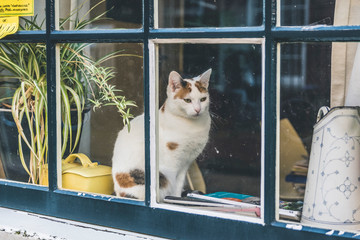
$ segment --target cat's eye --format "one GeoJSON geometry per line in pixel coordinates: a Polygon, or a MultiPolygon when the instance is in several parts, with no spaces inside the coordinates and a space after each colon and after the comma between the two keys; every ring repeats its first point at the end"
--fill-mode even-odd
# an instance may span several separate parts
{"type": "Polygon", "coordinates": [[[204,97],[199,100],[202,102],[206,101],[206,99],[208,98],[204,97]]]}
{"type": "Polygon", "coordinates": [[[185,99],[183,100],[187,103],[191,103],[191,99],[185,99]]]}

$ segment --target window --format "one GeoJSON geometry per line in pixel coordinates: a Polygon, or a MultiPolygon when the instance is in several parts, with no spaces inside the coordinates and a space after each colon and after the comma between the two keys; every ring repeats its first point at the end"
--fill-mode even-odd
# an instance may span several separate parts
{"type": "MultiPolygon", "coordinates": [[[[209,111],[212,118],[207,145],[196,161],[200,168],[206,187],[198,190],[208,193],[228,192],[253,196],[259,205],[261,194],[261,167],[262,163],[261,152],[261,112],[262,108],[261,93],[263,82],[262,74],[263,70],[262,53],[263,44],[262,39],[241,40],[231,39],[187,39],[186,41],[167,39],[154,40],[150,47],[154,48],[155,58],[159,59],[155,68],[157,73],[154,77],[158,80],[158,100],[160,108],[157,126],[159,130],[158,151],[158,168],[160,173],[166,163],[163,159],[166,154],[161,148],[164,142],[175,142],[181,152],[181,142],[177,145],[176,139],[166,136],[162,131],[167,109],[172,107],[171,94],[165,90],[168,86],[171,77],[169,73],[174,69],[181,69],[185,79],[194,77],[211,71],[208,94],[204,95],[204,102],[210,99],[209,111]]],[[[185,108],[196,104],[196,99],[185,99],[185,108]]],[[[193,128],[196,133],[194,137],[205,137],[199,134],[201,128],[193,128]]],[[[226,208],[226,212],[236,212],[226,208]]],[[[196,207],[191,207],[192,211],[196,211],[196,207]]],[[[252,216],[256,217],[256,213],[252,216]]]]}
{"type": "MultiPolygon", "coordinates": [[[[240,236],[253,239],[263,239],[265,234],[277,239],[314,237],[320,235],[324,239],[355,237],[354,229],[321,226],[313,223],[301,223],[297,217],[284,214],[284,201],[293,202],[294,208],[301,207],[304,194],[304,177],[311,148],[313,129],[319,107],[331,105],[331,90],[335,62],[341,58],[336,55],[344,50],[355,55],[360,28],[356,18],[357,5],[340,8],[338,2],[329,0],[317,1],[208,1],[118,0],[45,1],[35,0],[36,21],[30,16],[20,21],[27,28],[0,40],[0,45],[8,53],[17,47],[37,47],[37,54],[27,54],[18,62],[41,60],[39,71],[33,69],[34,63],[22,64],[44,81],[27,89],[38,89],[38,94],[29,95],[26,89],[18,90],[20,99],[28,96],[27,102],[43,106],[37,115],[19,111],[19,115],[42,126],[44,130],[24,130],[30,137],[28,142],[10,131],[9,125],[15,125],[9,107],[18,82],[10,68],[1,65],[0,74],[8,77],[0,80],[0,160],[0,206],[6,207],[174,239],[234,239],[240,236]],[[137,153],[143,161],[137,165],[137,176],[129,174],[136,182],[143,195],[137,199],[129,192],[123,191],[99,193],[90,189],[80,190],[65,181],[62,175],[65,168],[62,161],[71,152],[85,153],[92,161],[108,170],[112,164],[116,139],[121,128],[124,133],[138,130],[143,146],[137,153]],[[163,200],[164,177],[169,170],[164,162],[164,152],[180,150],[182,141],[188,144],[181,154],[197,161],[191,167],[200,178],[200,183],[189,173],[182,173],[185,191],[201,190],[207,193],[224,192],[254,196],[259,207],[249,213],[221,207],[196,207],[163,200]],[[171,85],[169,79],[179,79],[193,85],[198,97],[173,97],[183,109],[189,108],[197,116],[208,107],[212,122],[207,133],[201,133],[207,143],[196,155],[193,145],[202,143],[164,135],[162,115],[169,107],[167,91],[177,91],[177,86],[171,85]],[[11,136],[15,136],[13,141],[22,143],[24,149],[29,143],[37,151],[20,152],[16,144],[6,144],[11,136]],[[295,167],[302,174],[302,182],[286,181],[295,167]],[[142,116],[143,122],[130,124],[130,130],[125,126],[130,116],[142,116]],[[194,80],[199,80],[210,77],[209,85],[195,86],[194,80]],[[34,165],[21,162],[21,155],[31,156],[34,165]],[[14,162],[21,163],[15,167],[4,160],[19,156],[14,162]],[[194,100],[200,103],[193,107],[194,100]],[[30,21],[36,23],[29,28],[30,21]]],[[[353,194],[358,189],[344,181],[343,195],[353,194]]],[[[124,150],[131,147],[132,142],[126,139],[121,145],[124,150]]],[[[176,125],[178,131],[187,136],[193,135],[176,125]]],[[[66,164],[81,165],[70,161],[66,164]]],[[[200,139],[199,135],[190,139],[200,139]]]]}
{"type": "Polygon", "coordinates": [[[263,17],[262,14],[262,2],[257,0],[249,2],[243,1],[240,2],[236,1],[199,1],[185,0],[180,2],[176,1],[162,1],[157,2],[158,12],[158,19],[155,19],[156,26],[163,28],[173,28],[196,27],[228,27],[251,26],[261,26],[263,17]]]}

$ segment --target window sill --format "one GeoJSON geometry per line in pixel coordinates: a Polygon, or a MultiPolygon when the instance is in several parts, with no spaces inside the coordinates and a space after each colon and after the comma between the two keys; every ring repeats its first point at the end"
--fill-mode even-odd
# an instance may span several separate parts
{"type": "Polygon", "coordinates": [[[335,230],[319,228],[301,224],[302,223],[295,223],[283,221],[281,222],[273,222],[271,225],[275,227],[279,227],[283,228],[290,229],[297,231],[301,231],[310,232],[321,234],[328,236],[337,237],[342,237],[346,238],[359,239],[360,237],[360,231],[347,231],[335,230]]]}
{"type": "Polygon", "coordinates": [[[74,239],[78,239],[99,240],[97,239],[118,240],[164,240],[164,238],[155,237],[136,233],[109,228],[67,220],[51,217],[20,211],[4,208],[0,208],[0,239],[20,240],[41,239],[47,240],[62,239],[67,240],[74,239]]]}

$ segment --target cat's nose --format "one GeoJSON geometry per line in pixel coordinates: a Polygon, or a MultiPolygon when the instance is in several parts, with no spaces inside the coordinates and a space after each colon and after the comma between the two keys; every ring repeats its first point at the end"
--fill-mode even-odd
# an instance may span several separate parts
{"type": "Polygon", "coordinates": [[[199,114],[201,110],[201,106],[200,103],[194,103],[193,106],[194,111],[198,114],[199,114]]]}

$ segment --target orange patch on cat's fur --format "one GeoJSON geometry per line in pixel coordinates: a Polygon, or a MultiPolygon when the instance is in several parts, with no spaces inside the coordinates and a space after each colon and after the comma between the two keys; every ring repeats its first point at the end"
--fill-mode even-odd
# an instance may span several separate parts
{"type": "Polygon", "coordinates": [[[117,181],[120,187],[124,188],[128,188],[132,187],[136,185],[134,181],[134,178],[128,173],[119,173],[114,177],[116,177],[116,181],[117,181]]]}
{"type": "Polygon", "coordinates": [[[177,143],[173,142],[169,142],[168,141],[167,146],[170,150],[174,150],[180,145],[177,143]]]}
{"type": "Polygon", "coordinates": [[[191,84],[187,82],[186,81],[186,86],[180,88],[176,94],[175,93],[174,99],[178,98],[182,99],[186,97],[192,90],[191,88],[191,84]]]}
{"type": "Polygon", "coordinates": [[[161,108],[161,111],[164,112],[165,110],[165,103],[164,103],[161,108]]]}
{"type": "Polygon", "coordinates": [[[205,88],[202,83],[198,81],[196,82],[195,83],[196,88],[197,87],[200,92],[205,93],[207,92],[206,86],[205,88]]]}

